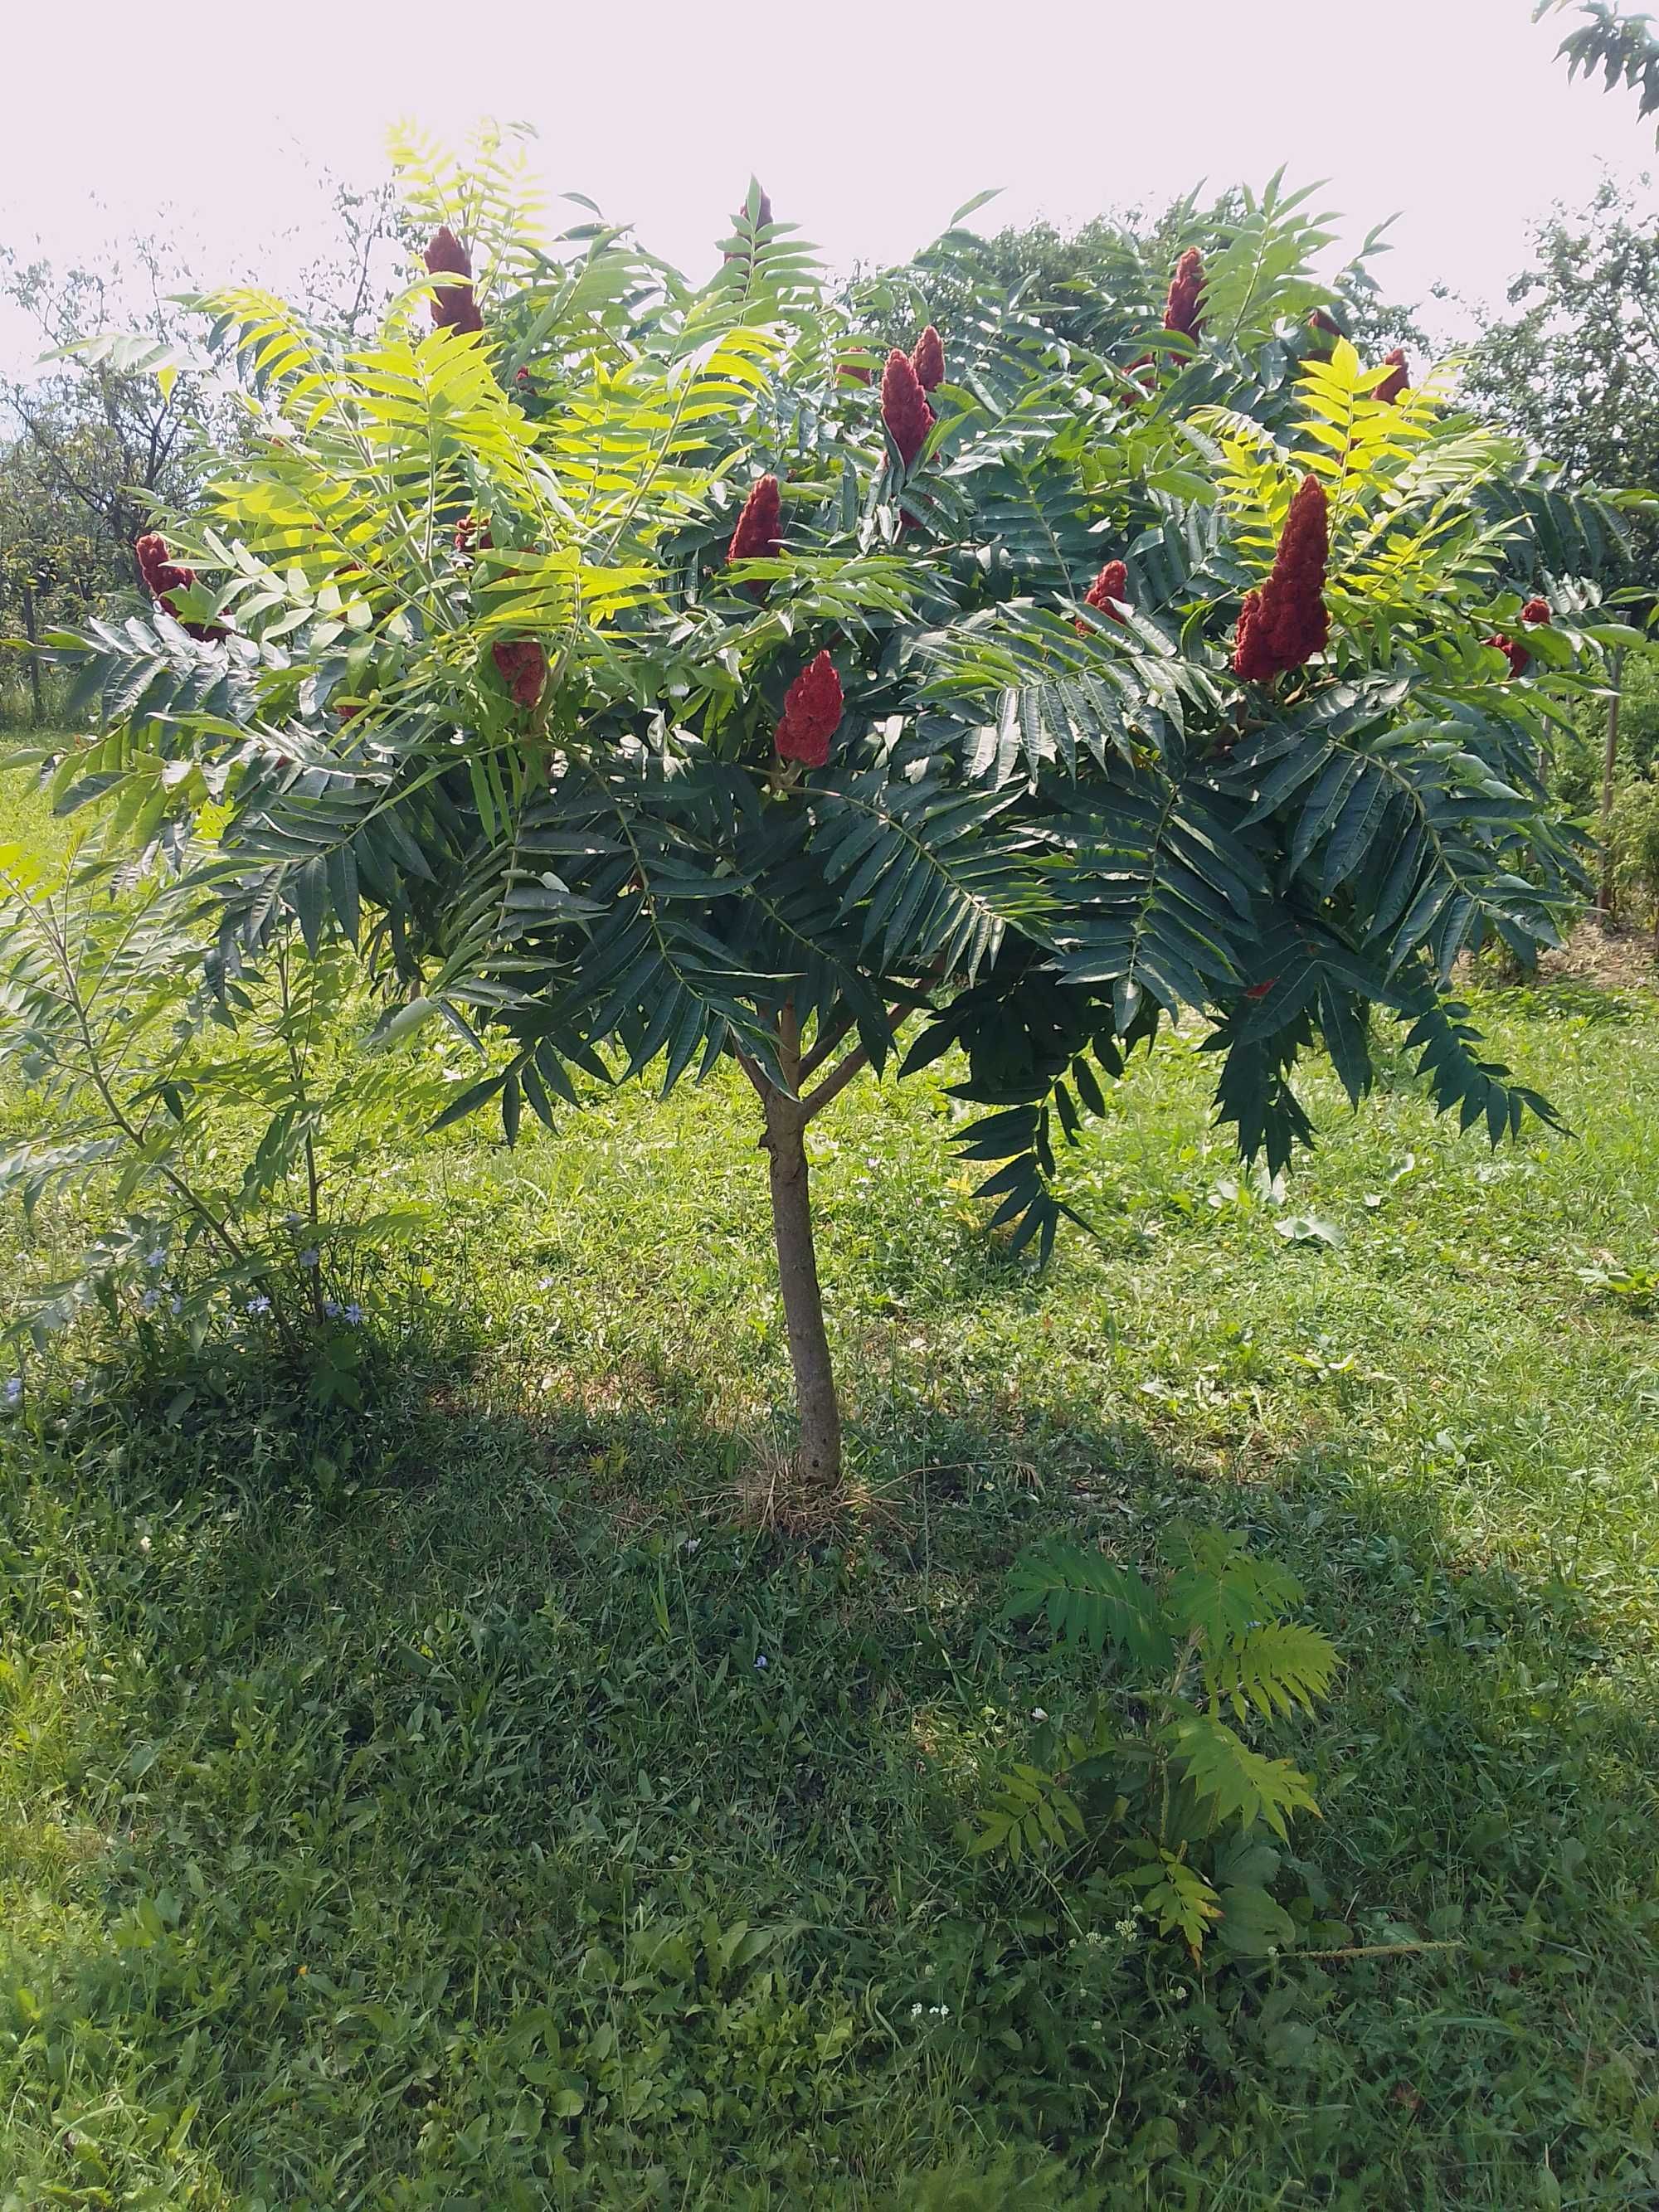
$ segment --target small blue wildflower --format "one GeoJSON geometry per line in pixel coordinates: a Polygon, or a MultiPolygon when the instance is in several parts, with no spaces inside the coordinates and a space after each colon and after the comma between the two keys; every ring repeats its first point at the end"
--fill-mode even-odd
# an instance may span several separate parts
{"type": "Polygon", "coordinates": [[[316,1269],[319,1264],[319,1251],[313,1248],[302,1252],[299,1256],[299,1264],[305,1269],[316,1269]]]}
{"type": "Polygon", "coordinates": [[[141,1300],[142,1310],[146,1312],[153,1311],[160,1301],[161,1293],[157,1286],[150,1286],[144,1292],[141,1300]]]}
{"type": "Polygon", "coordinates": [[[182,1313],[184,1304],[182,1295],[175,1294],[170,1299],[170,1311],[175,1317],[182,1313]]]}
{"type": "Polygon", "coordinates": [[[339,1317],[342,1310],[339,1302],[332,1297],[325,1298],[323,1310],[326,1317],[332,1319],[339,1317]]]}
{"type": "Polygon", "coordinates": [[[344,1306],[343,1317],[349,1325],[355,1327],[361,1325],[364,1318],[364,1310],[359,1303],[352,1302],[344,1306]]]}
{"type": "Polygon", "coordinates": [[[270,1312],[271,1309],[271,1302],[269,1297],[264,1294],[258,1294],[246,1302],[246,1310],[249,1315],[261,1315],[270,1312]]]}
{"type": "Polygon", "coordinates": [[[4,1401],[8,1407],[14,1407],[21,1401],[23,1386],[21,1377],[14,1376],[8,1379],[4,1387],[4,1401]]]}
{"type": "Polygon", "coordinates": [[[764,1655],[758,1655],[756,1659],[754,1664],[757,1670],[763,1671],[768,1668],[769,1662],[768,1657],[764,1655]]]}
{"type": "Polygon", "coordinates": [[[167,1255],[164,1249],[157,1248],[147,1255],[144,1264],[149,1269],[158,1269],[165,1264],[167,1255]]]}

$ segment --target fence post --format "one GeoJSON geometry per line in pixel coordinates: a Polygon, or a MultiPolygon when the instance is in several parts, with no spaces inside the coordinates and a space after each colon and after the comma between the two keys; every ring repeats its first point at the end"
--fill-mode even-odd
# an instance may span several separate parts
{"type": "Polygon", "coordinates": [[[1618,748],[1624,653],[1623,647],[1615,649],[1613,657],[1611,696],[1608,703],[1601,791],[1600,826],[1601,846],[1601,868],[1596,904],[1605,926],[1612,923],[1614,906],[1614,860],[1611,834],[1618,748]]]}
{"type": "Polygon", "coordinates": [[[34,726],[39,729],[44,719],[33,587],[32,580],[25,579],[22,586],[24,625],[30,647],[28,657],[34,726]]]}

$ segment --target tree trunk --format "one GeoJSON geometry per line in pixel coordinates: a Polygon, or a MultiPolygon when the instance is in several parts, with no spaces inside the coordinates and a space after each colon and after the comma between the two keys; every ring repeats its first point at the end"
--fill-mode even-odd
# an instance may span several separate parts
{"type": "Polygon", "coordinates": [[[805,1115],[800,1103],[767,1083],[763,1092],[766,1125],[763,1144],[768,1152],[775,1237],[795,1389],[799,1433],[799,1466],[802,1475],[816,1490],[830,1494],[839,1490],[842,1473],[841,1421],[816,1262],[805,1138],[805,1115]]]}
{"type": "Polygon", "coordinates": [[[1600,811],[1601,860],[1596,905],[1605,925],[1612,923],[1614,909],[1614,862],[1611,831],[1617,761],[1624,652],[1620,647],[1613,653],[1612,694],[1608,702],[1600,811]]]}

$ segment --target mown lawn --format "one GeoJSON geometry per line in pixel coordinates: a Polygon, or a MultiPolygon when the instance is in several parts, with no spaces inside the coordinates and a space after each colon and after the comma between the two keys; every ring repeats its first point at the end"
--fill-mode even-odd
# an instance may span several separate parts
{"type": "MultiPolygon", "coordinates": [[[[1481,998],[1495,1046],[1557,1101],[1576,1133],[1492,1153],[1436,1121],[1403,1078],[1352,1121],[1328,1081],[1309,1086],[1325,1141],[1279,1204],[1253,1193],[1207,1122],[1207,1065],[1183,1042],[1121,1086],[1073,1178],[1100,1241],[1069,1234],[1041,1278],[990,1249],[950,1147],[944,1085],[857,1084],[817,1128],[823,1265],[853,1425],[860,1508],[833,1530],[788,1534],[764,1514],[787,1382],[752,1125],[738,1085],[611,1098],[509,1152],[471,1125],[375,1173],[427,1225],[364,1279],[369,1389],[361,1413],[308,1407],[248,1326],[198,1361],[165,1335],[73,1335],[0,1431],[0,2204],[269,2208],[766,2207],[1650,2207],[1659,2197],[1658,1318],[1580,1271],[1659,1264],[1659,997],[1562,982],[1481,998]],[[1140,1560],[1176,1514],[1223,1520],[1294,1566],[1346,1662],[1331,1706],[1279,1740],[1313,1775],[1325,1818],[1300,1824],[1282,1893],[1305,1930],[1299,1948],[1247,1966],[1122,1934],[1085,1865],[1000,1872],[964,1851],[984,1774],[1086,1684],[999,1615],[1006,1566],[1032,1536],[1071,1528],[1140,1560]]],[[[6,1278],[48,1264],[76,1222],[5,1215],[6,1278]]]]}

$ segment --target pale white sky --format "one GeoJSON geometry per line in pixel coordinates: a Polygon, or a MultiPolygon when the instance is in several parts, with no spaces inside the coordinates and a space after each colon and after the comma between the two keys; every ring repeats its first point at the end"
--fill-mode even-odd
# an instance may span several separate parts
{"type": "MultiPolygon", "coordinates": [[[[1294,182],[1326,179],[1351,243],[1392,211],[1402,215],[1380,273],[1397,296],[1419,299],[1437,278],[1471,296],[1495,298],[1522,256],[1527,224],[1555,201],[1587,198],[1602,160],[1626,176],[1654,162],[1652,138],[1629,96],[1569,82],[1553,58],[1562,26],[1531,24],[1529,0],[770,0],[763,8],[696,7],[688,0],[284,0],[172,8],[134,0],[71,0],[61,9],[0,0],[9,101],[0,142],[0,240],[67,258],[170,213],[207,281],[240,274],[313,205],[296,180],[306,157],[365,182],[380,174],[385,127],[400,117],[457,137],[483,113],[535,124],[550,186],[583,190],[670,258],[698,268],[752,171],[835,265],[903,257],[981,187],[1007,188],[976,220],[982,228],[1044,214],[1064,227],[1111,205],[1159,201],[1196,183],[1261,182],[1282,162],[1294,182]]],[[[0,324],[0,361],[20,367],[26,334],[0,324]]],[[[279,288],[298,256],[294,243],[269,250],[279,288]]]]}

